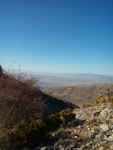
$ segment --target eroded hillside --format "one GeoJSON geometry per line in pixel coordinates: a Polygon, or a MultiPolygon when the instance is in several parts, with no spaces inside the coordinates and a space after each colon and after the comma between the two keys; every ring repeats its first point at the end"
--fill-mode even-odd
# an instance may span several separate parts
{"type": "Polygon", "coordinates": [[[69,102],[73,102],[71,103],[76,104],[79,106],[82,106],[88,104],[94,104],[95,100],[100,96],[102,96],[107,95],[113,91],[113,84],[105,84],[107,85],[102,85],[88,86],[84,86],[80,87],[76,86],[65,86],[67,87],[62,86],[49,88],[44,89],[43,91],[48,94],[61,99],[65,100],[69,102]]]}

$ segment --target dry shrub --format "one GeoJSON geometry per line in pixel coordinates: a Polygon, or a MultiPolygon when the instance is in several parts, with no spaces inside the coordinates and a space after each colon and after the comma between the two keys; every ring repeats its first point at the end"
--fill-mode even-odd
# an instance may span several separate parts
{"type": "Polygon", "coordinates": [[[36,78],[26,78],[26,75],[22,74],[15,75],[13,74],[10,75],[5,73],[0,76],[0,125],[3,125],[1,126],[9,128],[17,124],[26,120],[38,119],[42,117],[44,113],[44,107],[45,107],[44,103],[41,99],[41,92],[36,88],[35,87],[37,80],[36,78]]]}
{"type": "Polygon", "coordinates": [[[104,96],[101,96],[96,99],[96,104],[105,103],[112,102],[112,97],[108,95],[104,96]]]}

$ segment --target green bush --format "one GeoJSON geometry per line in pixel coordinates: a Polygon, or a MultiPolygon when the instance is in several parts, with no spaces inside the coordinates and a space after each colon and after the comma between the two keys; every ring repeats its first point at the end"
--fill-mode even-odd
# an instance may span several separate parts
{"type": "MultiPolygon", "coordinates": [[[[9,150],[10,148],[10,143],[8,137],[8,135],[3,135],[5,136],[1,136],[0,139],[0,150],[9,150]]],[[[12,150],[13,150],[13,149],[12,148],[12,150]]]]}
{"type": "Polygon", "coordinates": [[[66,112],[68,111],[64,110],[59,113],[57,113],[53,115],[51,115],[43,119],[43,122],[47,124],[46,125],[51,129],[49,130],[53,129],[57,129],[62,123],[65,123],[65,125],[69,122],[73,121],[75,118],[75,114],[71,112],[66,112]]]}
{"type": "Polygon", "coordinates": [[[110,100],[113,104],[113,96],[112,97],[111,95],[110,100]]]}
{"type": "Polygon", "coordinates": [[[75,119],[75,114],[71,112],[66,112],[68,111],[64,110],[60,112],[60,114],[66,125],[68,122],[70,122],[75,119]]]}
{"type": "Polygon", "coordinates": [[[48,137],[48,128],[44,122],[40,120],[36,121],[32,121],[32,122],[30,121],[23,124],[19,124],[11,134],[10,137],[10,142],[12,145],[12,146],[16,144],[18,149],[25,148],[30,147],[28,148],[33,148],[38,145],[38,144],[43,143],[46,141],[47,141],[48,137]]]}
{"type": "Polygon", "coordinates": [[[63,140],[70,138],[71,134],[71,131],[63,129],[61,130],[57,133],[58,140],[59,139],[65,139],[63,140]]]}
{"type": "MultiPolygon", "coordinates": [[[[57,129],[64,123],[63,121],[65,120],[65,124],[66,126],[68,122],[70,122],[75,119],[75,114],[71,112],[68,112],[64,110],[59,113],[54,114],[47,117],[42,120],[32,121],[28,121],[24,123],[20,124],[19,124],[11,131],[7,134],[1,138],[0,139],[0,150],[10,150],[8,149],[14,150],[18,150],[26,148],[33,148],[39,145],[40,143],[47,144],[47,143],[50,139],[51,136],[50,135],[53,130],[57,129]]],[[[67,132],[62,132],[58,134],[62,136],[60,137],[66,137],[70,134],[67,132]]]]}
{"type": "Polygon", "coordinates": [[[57,112],[56,114],[51,115],[43,119],[44,123],[47,123],[45,124],[49,127],[50,131],[52,129],[57,129],[62,123],[62,119],[61,121],[60,116],[57,112]]]}

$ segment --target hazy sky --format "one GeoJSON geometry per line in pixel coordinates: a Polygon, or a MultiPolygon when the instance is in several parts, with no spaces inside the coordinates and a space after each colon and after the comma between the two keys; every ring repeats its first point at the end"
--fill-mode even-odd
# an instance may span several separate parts
{"type": "Polygon", "coordinates": [[[71,73],[86,73],[109,74],[113,74],[113,0],[0,0],[0,62],[5,68],[9,68],[12,62],[15,61],[13,68],[17,69],[21,62],[21,69],[26,70],[38,72],[71,73]]]}

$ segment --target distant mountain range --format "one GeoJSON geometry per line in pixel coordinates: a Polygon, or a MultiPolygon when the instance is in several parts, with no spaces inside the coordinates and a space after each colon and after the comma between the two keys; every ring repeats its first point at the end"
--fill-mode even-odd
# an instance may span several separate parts
{"type": "Polygon", "coordinates": [[[109,84],[113,83],[113,76],[101,75],[86,73],[88,74],[44,74],[36,75],[39,79],[37,86],[38,85],[42,90],[42,88],[46,88],[56,86],[82,86],[97,85],[109,84]]]}

